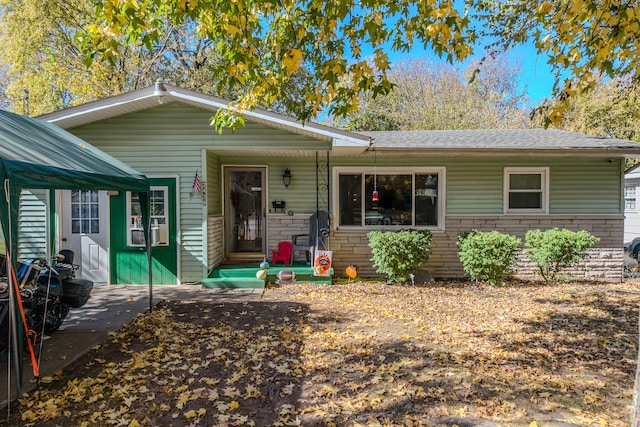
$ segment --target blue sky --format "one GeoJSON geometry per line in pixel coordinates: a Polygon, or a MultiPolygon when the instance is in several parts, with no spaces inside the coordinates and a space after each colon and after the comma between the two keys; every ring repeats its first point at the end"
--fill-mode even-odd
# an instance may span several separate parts
{"type": "MultiPolygon", "coordinates": [[[[506,53],[510,57],[516,60],[521,68],[521,74],[522,86],[526,85],[527,93],[531,100],[531,105],[538,105],[543,99],[551,96],[554,80],[553,73],[547,63],[547,59],[545,55],[539,55],[531,42],[512,49],[506,53]]],[[[393,63],[408,59],[429,59],[436,60],[437,57],[429,50],[418,47],[414,47],[410,52],[406,53],[388,52],[393,63]]],[[[480,59],[483,54],[481,47],[476,48],[476,55],[471,59],[480,59]]],[[[454,64],[457,67],[464,69],[470,60],[464,63],[454,64]]]]}
{"type": "Polygon", "coordinates": [[[522,68],[522,81],[527,84],[527,91],[531,99],[533,104],[535,104],[547,97],[551,96],[554,80],[554,74],[547,63],[547,56],[537,54],[536,50],[532,43],[528,43],[513,49],[508,54],[517,60],[522,68]]]}
{"type": "MultiPolygon", "coordinates": [[[[532,41],[512,49],[506,54],[514,58],[521,67],[521,77],[523,86],[526,85],[527,92],[532,106],[538,105],[543,99],[551,96],[554,82],[554,77],[550,67],[547,63],[547,59],[546,55],[539,55],[536,50],[532,41]]],[[[414,46],[409,53],[399,53],[387,48],[387,52],[392,62],[410,59],[427,59],[438,60],[432,50],[422,48],[417,40],[414,46]]],[[[488,44],[487,40],[478,39],[475,49],[475,56],[461,64],[453,64],[458,67],[464,69],[468,63],[475,59],[480,59],[483,55],[483,45],[488,44]]],[[[464,0],[454,0],[455,8],[462,13],[465,9],[465,4],[464,0]]],[[[472,19],[471,27],[475,26],[477,30],[480,30],[484,23],[472,19]]],[[[469,12],[469,16],[473,16],[473,12],[469,12]]],[[[394,21],[394,18],[389,18],[390,21],[394,21]]]]}

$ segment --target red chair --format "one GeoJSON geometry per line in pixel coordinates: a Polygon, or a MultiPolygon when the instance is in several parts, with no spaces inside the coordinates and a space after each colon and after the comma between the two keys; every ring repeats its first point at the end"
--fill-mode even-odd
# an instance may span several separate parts
{"type": "Polygon", "coordinates": [[[277,251],[272,251],[272,258],[271,262],[274,264],[279,261],[282,261],[284,265],[291,264],[292,250],[293,244],[289,241],[282,241],[278,243],[278,247],[277,251]]]}

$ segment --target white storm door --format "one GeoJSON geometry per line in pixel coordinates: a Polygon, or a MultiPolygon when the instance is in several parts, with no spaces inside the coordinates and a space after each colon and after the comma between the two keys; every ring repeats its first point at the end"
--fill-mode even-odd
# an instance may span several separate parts
{"type": "Polygon", "coordinates": [[[108,218],[108,197],[106,191],[64,190],[61,198],[62,212],[61,249],[70,249],[75,253],[74,264],[81,266],[75,277],[90,280],[95,284],[109,283],[109,254],[108,249],[109,245],[108,218]]]}

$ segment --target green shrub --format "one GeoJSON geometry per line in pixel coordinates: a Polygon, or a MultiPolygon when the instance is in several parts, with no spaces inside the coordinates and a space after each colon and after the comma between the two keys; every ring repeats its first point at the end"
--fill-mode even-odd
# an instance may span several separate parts
{"type": "Polygon", "coordinates": [[[426,230],[402,230],[400,231],[372,231],[367,234],[369,241],[369,246],[372,251],[372,256],[373,265],[377,272],[385,274],[388,281],[402,283],[409,281],[409,274],[415,271],[416,268],[424,265],[428,261],[431,251],[430,247],[432,236],[430,231],[426,230]]]}
{"type": "Polygon", "coordinates": [[[515,262],[521,242],[517,237],[495,231],[487,232],[474,230],[471,232],[462,234],[458,237],[459,257],[465,271],[473,280],[486,282],[492,285],[503,284],[505,278],[511,271],[512,266],[515,262]]]}
{"type": "Polygon", "coordinates": [[[528,231],[525,237],[525,251],[530,259],[537,264],[539,272],[545,281],[552,281],[556,280],[559,272],[576,264],[587,256],[587,251],[598,243],[600,239],[583,230],[575,232],[570,230],[554,228],[545,231],[535,230],[528,231]]]}

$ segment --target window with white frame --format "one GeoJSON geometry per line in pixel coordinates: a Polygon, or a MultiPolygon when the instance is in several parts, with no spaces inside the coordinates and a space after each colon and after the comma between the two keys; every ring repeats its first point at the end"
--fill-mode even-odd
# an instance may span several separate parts
{"type": "Polygon", "coordinates": [[[636,208],[636,186],[634,185],[632,186],[625,186],[625,210],[635,210],[636,208]]]}
{"type": "Polygon", "coordinates": [[[441,228],[443,224],[443,208],[444,168],[424,169],[408,169],[378,168],[374,171],[350,168],[336,168],[336,175],[338,188],[337,197],[338,225],[342,227],[356,226],[383,227],[397,226],[400,228],[409,226],[435,228],[441,228]]]}
{"type": "MultiPolygon", "coordinates": [[[[169,222],[168,213],[168,187],[164,186],[151,186],[149,195],[152,242],[154,246],[169,246],[168,231],[168,226],[169,222]]],[[[145,239],[143,227],[143,221],[140,201],[138,193],[127,192],[127,211],[129,220],[127,230],[127,242],[128,246],[145,246],[145,239]]]]}
{"type": "Polygon", "coordinates": [[[548,213],[548,208],[549,192],[548,188],[549,178],[549,169],[545,167],[539,167],[533,168],[521,167],[517,168],[505,168],[504,185],[504,209],[505,213],[548,213]]]}
{"type": "Polygon", "coordinates": [[[99,203],[99,191],[71,190],[71,222],[72,234],[96,234],[100,233],[99,203]]]}

